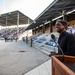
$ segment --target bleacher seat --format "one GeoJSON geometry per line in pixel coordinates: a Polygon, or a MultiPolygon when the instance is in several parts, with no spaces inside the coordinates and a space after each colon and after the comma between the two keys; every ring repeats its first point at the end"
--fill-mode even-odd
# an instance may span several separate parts
{"type": "Polygon", "coordinates": [[[54,46],[55,42],[53,40],[49,40],[49,41],[45,43],[45,45],[54,46]]]}

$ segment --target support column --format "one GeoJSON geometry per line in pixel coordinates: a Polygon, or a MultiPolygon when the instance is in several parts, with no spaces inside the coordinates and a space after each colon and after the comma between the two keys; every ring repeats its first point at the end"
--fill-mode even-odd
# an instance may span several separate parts
{"type": "Polygon", "coordinates": [[[67,15],[65,13],[63,16],[63,20],[66,20],[67,22],[67,15]]]}
{"type": "Polygon", "coordinates": [[[35,33],[36,35],[36,27],[34,31],[35,33]]]}
{"type": "Polygon", "coordinates": [[[28,29],[26,32],[26,44],[28,44],[28,29]]]}
{"type": "Polygon", "coordinates": [[[63,20],[66,20],[67,22],[67,13],[66,15],[65,10],[62,10],[63,16],[63,20]]]}
{"type": "Polygon", "coordinates": [[[19,30],[19,11],[17,14],[17,36],[18,38],[19,30]]]}
{"type": "Polygon", "coordinates": [[[35,35],[35,29],[33,29],[32,34],[35,35]]]}
{"type": "Polygon", "coordinates": [[[43,33],[45,33],[45,24],[43,22],[43,33]]]}
{"type": "Polygon", "coordinates": [[[50,29],[50,33],[53,32],[52,25],[52,19],[49,24],[50,29]]]}
{"type": "Polygon", "coordinates": [[[6,16],[6,34],[7,32],[7,14],[6,16]]]}
{"type": "Polygon", "coordinates": [[[38,34],[40,31],[40,29],[38,25],[38,34]]]}
{"type": "Polygon", "coordinates": [[[32,35],[34,35],[34,29],[32,29],[32,35]]]}
{"type": "Polygon", "coordinates": [[[28,36],[26,36],[26,44],[28,44],[28,36]]]}
{"type": "Polygon", "coordinates": [[[63,11],[63,20],[67,21],[67,13],[66,15],[65,11],[63,11]]]}
{"type": "Polygon", "coordinates": [[[30,47],[32,47],[33,41],[32,42],[32,37],[30,37],[30,47]]]}

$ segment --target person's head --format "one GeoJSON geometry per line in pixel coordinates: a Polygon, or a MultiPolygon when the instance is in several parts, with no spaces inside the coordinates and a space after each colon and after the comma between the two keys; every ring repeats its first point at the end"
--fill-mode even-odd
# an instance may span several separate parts
{"type": "Polygon", "coordinates": [[[61,32],[66,31],[67,27],[67,22],[64,20],[59,19],[59,20],[56,21],[55,25],[56,31],[59,33],[63,33],[61,32]]]}

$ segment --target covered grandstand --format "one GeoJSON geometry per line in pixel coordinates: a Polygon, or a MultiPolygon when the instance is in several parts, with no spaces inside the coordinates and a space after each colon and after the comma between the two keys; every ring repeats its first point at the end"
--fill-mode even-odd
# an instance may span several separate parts
{"type": "Polygon", "coordinates": [[[66,20],[67,20],[69,25],[71,24],[75,24],[75,17],[74,19],[75,15],[75,1],[73,0],[65,0],[67,1],[63,0],[54,0],[40,15],[36,18],[35,19],[26,29],[27,30],[32,29],[33,31],[33,35],[40,33],[44,33],[47,32],[51,33],[51,32],[55,31],[54,26],[55,21],[59,18],[61,19],[62,18],[66,20]]]}
{"type": "Polygon", "coordinates": [[[33,19],[31,19],[19,11],[17,10],[18,11],[9,12],[4,14],[0,14],[0,26],[5,26],[18,25],[16,24],[20,25],[25,24],[29,24],[27,23],[31,24],[32,20],[33,19]]]}
{"type": "Polygon", "coordinates": [[[26,25],[28,25],[32,23],[32,21],[34,21],[19,11],[17,10],[17,11],[9,12],[4,14],[0,14],[0,25],[2,29],[0,30],[0,37],[4,37],[5,35],[8,35],[10,37],[11,36],[17,37],[19,36],[25,32],[25,29],[26,29],[26,25]],[[15,28],[10,28],[11,26],[15,26],[15,28]],[[2,27],[5,27],[5,29],[2,28],[2,27]],[[21,27],[21,24],[23,27],[21,27]],[[19,25],[20,25],[20,28],[19,25]],[[24,26],[23,25],[24,25],[24,26]]]}

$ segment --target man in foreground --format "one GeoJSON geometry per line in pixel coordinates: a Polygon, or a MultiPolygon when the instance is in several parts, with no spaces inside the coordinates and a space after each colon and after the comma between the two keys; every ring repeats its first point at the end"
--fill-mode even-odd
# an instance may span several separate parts
{"type": "MultiPolygon", "coordinates": [[[[59,36],[58,43],[62,50],[65,55],[68,55],[75,56],[75,35],[74,34],[70,34],[66,32],[67,26],[67,22],[63,20],[57,20],[55,24],[56,31],[60,34],[59,36]]],[[[62,54],[61,50],[58,48],[58,54],[62,54]]]]}

